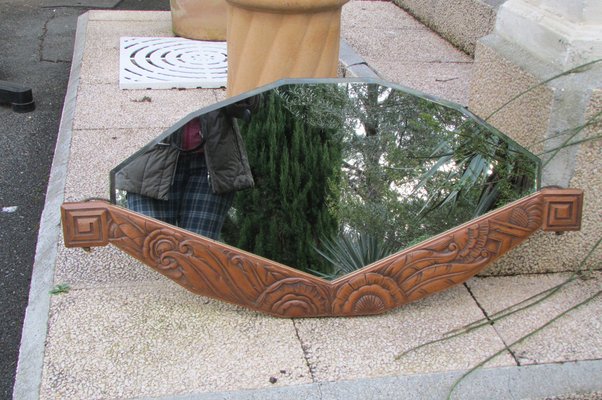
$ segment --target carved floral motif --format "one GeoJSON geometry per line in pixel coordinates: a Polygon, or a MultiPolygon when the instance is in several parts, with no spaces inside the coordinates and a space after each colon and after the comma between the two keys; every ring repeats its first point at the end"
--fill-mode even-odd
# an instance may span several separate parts
{"type": "Polygon", "coordinates": [[[259,297],[256,303],[259,308],[265,309],[270,313],[276,315],[285,315],[293,317],[326,315],[329,311],[329,305],[328,288],[302,278],[285,278],[275,283],[266,289],[259,297]]]}
{"type": "Polygon", "coordinates": [[[333,304],[332,310],[335,315],[357,315],[378,314],[397,305],[407,302],[406,297],[396,282],[389,277],[372,272],[366,273],[354,276],[338,286],[333,304]]]}

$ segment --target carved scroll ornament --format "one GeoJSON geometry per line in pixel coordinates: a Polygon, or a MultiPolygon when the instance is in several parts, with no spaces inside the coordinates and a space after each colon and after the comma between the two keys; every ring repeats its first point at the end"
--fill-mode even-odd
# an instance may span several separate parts
{"type": "Polygon", "coordinates": [[[538,229],[560,231],[580,229],[583,191],[572,189],[545,189],[419,244],[390,256],[334,281],[328,281],[227,245],[194,234],[105,202],[65,203],[61,208],[66,247],[85,247],[114,245],[192,292],[282,317],[355,316],[381,313],[466,281],[502,255],[518,245],[538,229]]]}

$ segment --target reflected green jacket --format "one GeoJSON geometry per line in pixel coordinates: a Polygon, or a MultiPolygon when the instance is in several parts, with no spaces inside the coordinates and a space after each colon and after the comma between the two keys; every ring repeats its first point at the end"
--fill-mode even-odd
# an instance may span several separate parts
{"type": "MultiPolygon", "coordinates": [[[[204,149],[211,186],[215,193],[221,194],[253,187],[254,183],[243,141],[235,117],[244,117],[248,111],[249,107],[243,107],[238,103],[200,116],[200,126],[204,142],[204,149]]],[[[164,141],[157,144],[144,153],[135,158],[115,174],[115,188],[162,200],[168,200],[169,190],[175,174],[179,154],[183,151],[181,147],[183,128],[181,128],[164,141]]]]}

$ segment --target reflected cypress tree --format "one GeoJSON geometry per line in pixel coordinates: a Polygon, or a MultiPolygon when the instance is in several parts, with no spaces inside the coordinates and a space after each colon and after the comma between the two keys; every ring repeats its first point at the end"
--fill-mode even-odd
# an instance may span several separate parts
{"type": "Polygon", "coordinates": [[[222,233],[225,240],[240,248],[299,269],[327,272],[332,268],[315,252],[314,247],[322,237],[331,237],[337,230],[338,224],[335,213],[339,187],[341,156],[341,146],[336,125],[329,128],[319,127],[309,119],[302,116],[313,116],[312,107],[320,106],[301,99],[296,103],[305,105],[292,110],[289,103],[302,94],[285,89],[266,93],[263,107],[255,114],[250,122],[241,124],[241,132],[244,138],[255,182],[255,188],[237,193],[231,213],[222,233]]]}

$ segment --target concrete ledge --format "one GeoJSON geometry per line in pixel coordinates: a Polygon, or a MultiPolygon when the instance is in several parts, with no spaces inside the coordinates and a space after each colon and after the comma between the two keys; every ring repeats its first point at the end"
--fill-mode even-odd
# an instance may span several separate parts
{"type": "Polygon", "coordinates": [[[408,12],[456,46],[470,55],[474,55],[477,41],[482,37],[492,32],[495,24],[497,9],[506,0],[392,0],[399,6],[408,12]]]}
{"type": "Polygon", "coordinates": [[[359,77],[380,78],[380,75],[371,67],[368,64],[344,39],[341,40],[339,58],[343,70],[342,77],[359,77]]]}
{"type": "MultiPolygon", "coordinates": [[[[547,398],[578,393],[584,394],[602,391],[602,361],[595,360],[556,364],[551,364],[478,370],[466,377],[453,391],[452,398],[465,400],[530,399],[547,398]]],[[[186,395],[152,398],[156,400],[286,400],[306,399],[335,400],[341,399],[352,400],[387,400],[401,398],[407,400],[442,399],[446,398],[455,382],[462,377],[465,372],[458,372],[402,376],[334,382],[325,382],[281,388],[213,393],[196,393],[186,395]]],[[[151,400],[151,398],[139,398],[138,400],[151,400]]]]}

